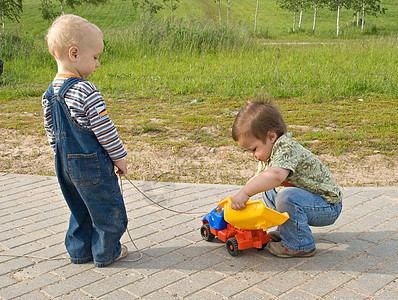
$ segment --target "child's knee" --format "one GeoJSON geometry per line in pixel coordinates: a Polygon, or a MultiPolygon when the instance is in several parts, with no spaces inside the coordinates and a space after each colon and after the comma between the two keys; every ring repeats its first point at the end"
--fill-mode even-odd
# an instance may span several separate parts
{"type": "Polygon", "coordinates": [[[280,190],[279,190],[276,196],[276,207],[277,211],[282,212],[288,212],[289,209],[295,206],[295,197],[293,197],[294,193],[294,189],[287,187],[280,190]]]}

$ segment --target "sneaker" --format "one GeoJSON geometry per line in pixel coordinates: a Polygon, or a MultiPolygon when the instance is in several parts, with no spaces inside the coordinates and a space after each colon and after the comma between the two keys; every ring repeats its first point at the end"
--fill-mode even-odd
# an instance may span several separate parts
{"type": "Polygon", "coordinates": [[[285,247],[281,241],[277,242],[270,242],[268,245],[268,249],[270,253],[278,257],[284,258],[301,257],[311,257],[315,255],[316,253],[316,248],[310,250],[304,251],[297,251],[291,250],[285,247]]]}
{"type": "Polygon", "coordinates": [[[278,229],[270,232],[269,231],[270,239],[273,242],[280,242],[281,240],[280,233],[278,229]]]}
{"type": "Polygon", "coordinates": [[[128,249],[125,245],[121,245],[121,251],[120,255],[113,261],[117,261],[120,260],[124,258],[128,255],[128,249]]]}

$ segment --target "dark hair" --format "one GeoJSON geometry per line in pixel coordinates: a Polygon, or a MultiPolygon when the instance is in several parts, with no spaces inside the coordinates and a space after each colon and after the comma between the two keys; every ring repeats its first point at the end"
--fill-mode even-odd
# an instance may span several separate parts
{"type": "Polygon", "coordinates": [[[232,136],[235,141],[237,141],[243,136],[250,136],[265,142],[269,132],[271,131],[275,132],[278,138],[286,132],[286,126],[282,116],[278,109],[273,105],[271,100],[266,100],[263,96],[259,96],[256,100],[248,102],[239,112],[234,122],[232,129],[232,136]]]}

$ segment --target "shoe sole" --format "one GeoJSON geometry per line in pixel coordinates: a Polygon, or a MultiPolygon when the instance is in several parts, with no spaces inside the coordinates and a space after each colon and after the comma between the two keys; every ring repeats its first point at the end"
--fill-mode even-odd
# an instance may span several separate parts
{"type": "Polygon", "coordinates": [[[127,256],[129,252],[128,253],[128,249],[125,245],[121,245],[121,251],[120,255],[113,261],[117,261],[123,259],[127,256]]]}
{"type": "Polygon", "coordinates": [[[275,254],[270,251],[272,254],[278,257],[283,258],[297,258],[295,257],[302,258],[311,257],[315,255],[316,253],[316,249],[315,249],[312,251],[307,253],[283,254],[275,254]]]}

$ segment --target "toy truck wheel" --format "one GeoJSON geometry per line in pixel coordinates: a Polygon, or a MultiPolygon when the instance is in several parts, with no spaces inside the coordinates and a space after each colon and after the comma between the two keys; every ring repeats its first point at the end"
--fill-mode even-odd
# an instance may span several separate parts
{"type": "Polygon", "coordinates": [[[201,226],[201,235],[204,240],[208,241],[212,241],[215,237],[215,235],[211,233],[209,224],[205,224],[201,226]]]}
{"type": "Polygon", "coordinates": [[[236,256],[240,254],[243,251],[238,249],[238,243],[236,238],[234,237],[227,239],[226,245],[228,252],[231,256],[236,256]]]}

